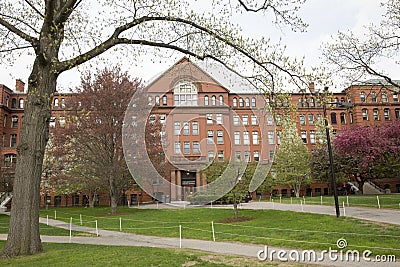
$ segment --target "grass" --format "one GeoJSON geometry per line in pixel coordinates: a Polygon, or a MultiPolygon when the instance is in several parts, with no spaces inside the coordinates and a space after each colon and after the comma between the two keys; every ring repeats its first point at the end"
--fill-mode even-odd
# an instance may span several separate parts
{"type": "MultiPolygon", "coordinates": [[[[62,229],[56,227],[48,226],[45,224],[40,224],[40,234],[42,235],[57,236],[69,236],[70,234],[69,230],[62,229]]],[[[0,234],[7,234],[8,232],[9,221],[9,217],[8,215],[0,214],[0,234]]],[[[72,231],[72,235],[75,236],[87,236],[92,235],[94,234],[90,234],[76,231],[72,231]]]]}
{"type": "MultiPolygon", "coordinates": [[[[43,243],[45,252],[39,254],[8,259],[0,259],[0,266],[55,266],[60,267],[69,266],[102,266],[166,266],[170,267],[179,266],[199,266],[203,267],[220,266],[284,266],[285,264],[259,262],[256,258],[252,259],[251,258],[222,255],[215,255],[210,253],[187,250],[157,248],[137,247],[102,246],[94,245],[66,244],[53,244],[43,243]]],[[[4,246],[5,242],[0,240],[0,250],[4,246]]]]}
{"type": "MultiPolygon", "coordinates": [[[[339,203],[341,206],[344,202],[347,207],[347,202],[351,206],[367,207],[374,208],[378,208],[378,201],[376,195],[351,195],[347,196],[338,196],[339,203]]],[[[316,196],[312,197],[306,197],[296,198],[284,197],[280,198],[275,196],[273,199],[275,203],[296,204],[300,204],[300,200],[301,201],[306,204],[312,204],[321,205],[321,196],[316,196]]],[[[400,209],[400,194],[389,194],[385,195],[378,195],[379,199],[380,208],[400,209]]],[[[322,196],[322,205],[334,205],[334,201],[333,196],[322,196]]],[[[271,201],[269,198],[267,201],[271,201]]]]}
{"type": "MultiPolygon", "coordinates": [[[[400,257],[400,249],[398,243],[400,236],[400,227],[395,225],[375,223],[347,217],[337,218],[333,216],[307,213],[298,213],[289,211],[269,210],[239,210],[239,216],[243,217],[254,218],[254,220],[235,223],[220,223],[218,222],[233,216],[233,211],[229,209],[211,209],[207,208],[185,209],[131,209],[124,207],[119,207],[119,216],[102,216],[110,211],[108,207],[99,207],[94,209],[74,208],[57,208],[57,219],[68,222],[72,216],[74,224],[79,224],[80,213],[82,216],[84,226],[94,227],[96,219],[99,228],[119,231],[121,217],[122,231],[138,234],[171,237],[179,237],[179,225],[182,225],[182,237],[206,240],[212,240],[211,222],[214,222],[216,241],[236,241],[289,248],[322,250],[330,248],[336,249],[336,241],[341,238],[347,239],[348,249],[357,249],[361,251],[368,249],[372,250],[375,254],[392,254],[400,257]]],[[[41,210],[41,216],[54,215],[54,210],[41,210]]]]}

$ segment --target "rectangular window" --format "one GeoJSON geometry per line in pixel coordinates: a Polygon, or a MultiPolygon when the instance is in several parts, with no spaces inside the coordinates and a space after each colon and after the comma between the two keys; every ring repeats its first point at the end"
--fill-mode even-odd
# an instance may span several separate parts
{"type": "Polygon", "coordinates": [[[160,113],[159,118],[161,124],[165,124],[166,122],[166,114],[161,114],[160,113]]]}
{"type": "Polygon", "coordinates": [[[207,135],[207,144],[214,144],[214,135],[213,130],[208,130],[207,135]]]}
{"type": "Polygon", "coordinates": [[[190,142],[184,142],[184,154],[190,154],[190,142]]]}
{"type": "Polygon", "coordinates": [[[268,126],[272,126],[273,124],[273,118],[272,114],[268,114],[270,115],[267,115],[267,124],[268,126]]]}
{"type": "Polygon", "coordinates": [[[212,162],[214,159],[214,151],[208,151],[208,158],[209,162],[212,162]]]}
{"type": "Polygon", "coordinates": [[[162,103],[165,107],[167,104],[167,96],[164,95],[162,98],[162,103]]]}
{"type": "Polygon", "coordinates": [[[17,135],[15,134],[11,134],[10,137],[10,147],[16,147],[17,139],[17,135]]]}
{"type": "Polygon", "coordinates": [[[18,126],[18,117],[17,116],[13,116],[12,118],[11,127],[13,128],[17,128],[18,126]]]}
{"type": "Polygon", "coordinates": [[[395,102],[399,102],[398,98],[398,94],[396,93],[394,93],[393,96],[393,101],[395,102]]]}
{"type": "Polygon", "coordinates": [[[218,130],[217,133],[217,144],[223,144],[224,142],[223,136],[223,132],[222,130],[218,130]]]}
{"type": "Polygon", "coordinates": [[[208,114],[206,115],[207,119],[207,124],[210,124],[208,125],[213,124],[213,114],[208,114]]]}
{"type": "Polygon", "coordinates": [[[242,122],[244,126],[245,126],[249,125],[248,116],[249,115],[243,115],[242,118],[242,122]]]}
{"type": "Polygon", "coordinates": [[[174,95],[174,106],[179,106],[179,95],[174,95]]]}
{"type": "Polygon", "coordinates": [[[55,127],[55,117],[51,117],[50,119],[49,126],[51,127],[55,127]]]}
{"type": "Polygon", "coordinates": [[[240,120],[238,115],[234,115],[233,118],[233,125],[235,126],[239,126],[240,124],[240,120]]]}
{"type": "Polygon", "coordinates": [[[174,122],[174,135],[178,135],[180,134],[180,130],[181,126],[180,122],[174,122]]]}
{"type": "Polygon", "coordinates": [[[258,125],[257,115],[256,117],[256,115],[252,115],[251,118],[251,124],[254,125],[258,125]]]}
{"type": "Polygon", "coordinates": [[[6,145],[6,134],[3,134],[2,137],[2,147],[5,147],[6,145]]]}
{"type": "Polygon", "coordinates": [[[235,131],[234,134],[234,144],[236,145],[240,145],[241,141],[240,143],[240,133],[239,131],[235,131]]]}
{"type": "Polygon", "coordinates": [[[316,135],[314,130],[311,130],[310,133],[310,142],[311,144],[315,144],[316,142],[316,135]]]}
{"type": "Polygon", "coordinates": [[[378,109],[374,109],[373,112],[374,120],[377,121],[379,120],[379,110],[378,109]]]}
{"type": "Polygon", "coordinates": [[[308,117],[309,125],[314,125],[314,115],[313,114],[309,114],[308,117]]]}
{"type": "Polygon", "coordinates": [[[270,156],[270,161],[273,161],[275,155],[275,151],[272,150],[269,152],[270,156]]]}
{"type": "Polygon", "coordinates": [[[248,131],[244,131],[243,134],[243,145],[249,145],[250,143],[249,133],[248,131]]]}
{"type": "Polygon", "coordinates": [[[252,141],[253,145],[258,145],[259,143],[258,137],[258,133],[257,131],[253,131],[252,133],[253,143],[252,141]]]}
{"type": "Polygon", "coordinates": [[[307,139],[307,132],[303,130],[302,132],[301,130],[301,137],[303,141],[303,143],[307,144],[308,140],[307,139]]]}
{"type": "Polygon", "coordinates": [[[175,154],[181,154],[181,146],[180,142],[175,142],[175,147],[174,148],[175,154]]]}
{"type": "Polygon", "coordinates": [[[241,152],[240,151],[236,151],[235,154],[235,158],[237,161],[241,161],[241,152]]]}
{"type": "Polygon", "coordinates": [[[305,120],[305,116],[303,115],[299,115],[300,125],[305,125],[306,124],[305,120]]]}
{"type": "Polygon", "coordinates": [[[250,151],[245,151],[244,154],[244,159],[246,162],[250,162],[251,158],[250,160],[250,151]]]}
{"type": "Polygon", "coordinates": [[[183,134],[185,135],[189,135],[190,133],[190,127],[189,122],[184,122],[183,125],[183,134]]]}
{"type": "Polygon", "coordinates": [[[64,116],[60,116],[59,119],[59,125],[62,127],[65,125],[66,121],[64,116]]]}
{"type": "Polygon", "coordinates": [[[198,135],[199,133],[199,126],[197,121],[193,121],[195,122],[192,122],[192,135],[198,135]]]}
{"type": "Polygon", "coordinates": [[[218,124],[222,124],[223,122],[222,118],[222,114],[216,114],[216,123],[218,124]]]}
{"type": "Polygon", "coordinates": [[[254,161],[258,162],[260,158],[259,159],[260,155],[259,157],[259,151],[254,151],[253,155],[254,161]]]}
{"type": "Polygon", "coordinates": [[[200,153],[199,142],[193,142],[193,154],[199,154],[200,153]]]}
{"type": "Polygon", "coordinates": [[[384,109],[384,116],[385,120],[390,120],[390,113],[389,109],[384,109]]]}
{"type": "Polygon", "coordinates": [[[269,130],[268,133],[268,144],[273,145],[271,144],[275,144],[275,135],[273,130],[269,130]]]}
{"type": "Polygon", "coordinates": [[[224,151],[223,150],[219,150],[218,153],[218,160],[219,162],[223,162],[224,160],[224,151]]]}

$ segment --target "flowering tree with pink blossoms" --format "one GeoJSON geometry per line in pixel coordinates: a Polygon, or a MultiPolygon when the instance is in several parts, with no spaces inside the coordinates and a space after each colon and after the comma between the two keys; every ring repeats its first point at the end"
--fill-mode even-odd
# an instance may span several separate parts
{"type": "Polygon", "coordinates": [[[390,124],[383,127],[361,127],[347,130],[343,132],[335,138],[333,142],[334,148],[339,157],[339,163],[343,171],[354,176],[359,184],[360,190],[362,190],[364,183],[371,178],[375,178],[389,177],[398,173],[396,170],[400,169],[400,120],[396,120],[390,124]]]}

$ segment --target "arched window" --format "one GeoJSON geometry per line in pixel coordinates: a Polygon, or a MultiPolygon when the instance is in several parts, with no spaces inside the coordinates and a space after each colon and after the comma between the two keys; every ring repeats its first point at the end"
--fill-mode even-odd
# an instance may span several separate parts
{"type": "Polygon", "coordinates": [[[244,103],[243,98],[239,98],[239,107],[243,107],[244,105],[244,103]]]}
{"type": "Polygon", "coordinates": [[[24,108],[24,99],[20,98],[19,101],[19,108],[22,109],[24,108]]]}
{"type": "Polygon", "coordinates": [[[250,100],[247,96],[245,99],[245,103],[246,107],[250,107],[250,100]]]}
{"type": "Polygon", "coordinates": [[[311,97],[310,100],[310,107],[314,107],[315,105],[315,101],[313,97],[311,97]]]}
{"type": "Polygon", "coordinates": [[[177,106],[197,106],[198,104],[198,92],[197,88],[192,82],[183,80],[184,81],[180,81],[175,85],[174,90],[174,105],[177,106]]]}
{"type": "Polygon", "coordinates": [[[388,98],[387,93],[383,92],[382,92],[381,96],[382,98],[382,102],[388,102],[388,98]]]}
{"type": "Polygon", "coordinates": [[[14,98],[12,98],[11,108],[16,108],[17,102],[18,101],[14,98]]]}
{"type": "Polygon", "coordinates": [[[160,98],[161,97],[157,96],[155,98],[155,103],[158,107],[160,104],[160,98]]]}
{"type": "Polygon", "coordinates": [[[18,116],[12,116],[11,127],[13,128],[17,128],[18,126],[18,116]]]}
{"type": "Polygon", "coordinates": [[[377,102],[376,93],[375,92],[371,92],[371,100],[374,104],[375,103],[377,102]]]}
{"type": "Polygon", "coordinates": [[[219,104],[221,107],[224,103],[224,100],[222,95],[220,95],[219,98],[219,104]]]}
{"type": "Polygon", "coordinates": [[[233,107],[237,107],[238,103],[237,102],[237,98],[235,98],[237,97],[233,98],[233,107]]]}
{"type": "Polygon", "coordinates": [[[345,113],[341,112],[343,113],[340,113],[340,118],[341,124],[346,124],[346,120],[345,113]]]}
{"type": "Polygon", "coordinates": [[[365,107],[363,110],[362,108],[362,117],[364,121],[367,121],[368,119],[368,111],[365,107]]]}
{"type": "Polygon", "coordinates": [[[345,102],[344,97],[341,97],[340,102],[343,103],[345,102]]]}
{"type": "Polygon", "coordinates": [[[304,107],[309,107],[308,99],[306,98],[304,98],[303,103],[304,107]]]}
{"type": "Polygon", "coordinates": [[[390,120],[390,112],[388,108],[385,108],[384,111],[384,116],[385,120],[390,120]]]}
{"type": "Polygon", "coordinates": [[[353,122],[353,114],[354,113],[350,112],[349,113],[350,124],[354,123],[353,122]]]}
{"type": "Polygon", "coordinates": [[[54,106],[53,104],[54,108],[58,108],[59,104],[59,100],[60,99],[56,98],[54,100],[54,106]]]}
{"type": "Polygon", "coordinates": [[[6,106],[9,107],[9,96],[7,96],[6,99],[6,106]]]}
{"type": "Polygon", "coordinates": [[[300,97],[298,100],[298,107],[303,107],[303,99],[300,97]]]}
{"type": "Polygon", "coordinates": [[[366,101],[365,94],[364,92],[360,92],[360,98],[361,102],[365,102],[366,101]]]}
{"type": "Polygon", "coordinates": [[[254,96],[251,101],[252,103],[252,107],[256,107],[256,99],[254,96]]]}
{"type": "Polygon", "coordinates": [[[337,122],[336,113],[331,113],[331,124],[337,124],[337,122]]]}
{"type": "Polygon", "coordinates": [[[162,103],[165,107],[167,104],[167,97],[165,94],[162,98],[162,103]]]}
{"type": "Polygon", "coordinates": [[[212,106],[215,106],[216,104],[216,97],[214,94],[211,98],[211,102],[212,106]]]}
{"type": "Polygon", "coordinates": [[[205,97],[204,95],[204,105],[207,106],[209,105],[209,98],[207,94],[205,97]]]}
{"type": "Polygon", "coordinates": [[[375,121],[379,121],[380,120],[379,117],[379,110],[376,108],[374,108],[373,111],[373,116],[375,121]]]}
{"type": "Polygon", "coordinates": [[[270,100],[271,99],[267,98],[265,100],[267,106],[271,105],[270,104],[270,100]]]}

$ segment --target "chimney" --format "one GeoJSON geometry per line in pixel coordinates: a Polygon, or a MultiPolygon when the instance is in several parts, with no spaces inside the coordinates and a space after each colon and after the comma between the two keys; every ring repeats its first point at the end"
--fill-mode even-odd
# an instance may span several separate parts
{"type": "Polygon", "coordinates": [[[16,92],[23,93],[24,93],[25,84],[22,80],[18,79],[16,81],[16,87],[15,85],[16,92]]]}
{"type": "Polygon", "coordinates": [[[309,87],[311,93],[314,93],[315,91],[315,86],[314,82],[310,82],[309,87]]]}

